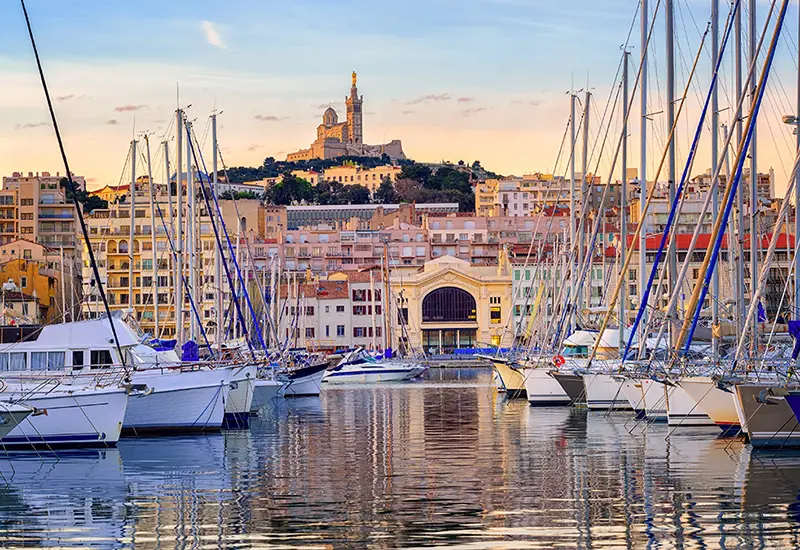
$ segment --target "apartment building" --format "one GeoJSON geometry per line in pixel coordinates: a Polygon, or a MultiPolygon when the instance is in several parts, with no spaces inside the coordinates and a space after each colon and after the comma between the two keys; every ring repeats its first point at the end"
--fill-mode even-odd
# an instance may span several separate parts
{"type": "Polygon", "coordinates": [[[380,270],[374,270],[370,278],[370,272],[333,273],[325,279],[299,283],[293,280],[282,285],[280,291],[283,313],[280,317],[279,328],[280,337],[285,339],[285,345],[294,347],[300,346],[315,350],[331,351],[359,346],[372,350],[384,350],[387,345],[385,323],[385,292],[380,270]]]}
{"type": "MultiPolygon", "coordinates": [[[[151,214],[146,180],[137,187],[132,223],[130,196],[106,209],[96,209],[86,219],[92,248],[111,310],[131,310],[143,330],[156,334],[156,300],[158,305],[158,336],[163,337],[174,337],[176,333],[176,296],[177,280],[175,276],[177,243],[173,233],[168,238],[165,226],[170,227],[170,201],[162,188],[155,191],[155,207],[151,214]],[[134,226],[133,251],[130,242],[131,222],[134,226]]],[[[196,224],[197,241],[192,248],[185,240],[182,247],[185,283],[197,286],[192,294],[193,306],[186,294],[182,308],[186,334],[194,333],[196,339],[201,340],[200,324],[211,341],[216,340],[216,295],[223,292],[223,303],[228,304],[230,295],[226,280],[216,281],[215,276],[216,241],[210,219],[203,205],[198,205],[196,224]],[[195,275],[189,271],[189,254],[194,253],[195,275]],[[200,323],[196,321],[195,310],[200,317],[200,323]]],[[[92,270],[87,261],[83,266],[83,314],[90,318],[102,313],[103,306],[92,270]]],[[[238,216],[234,208],[223,208],[223,217],[233,246],[237,248],[237,228],[241,228],[241,242],[247,242],[247,216],[238,216]]],[[[257,224],[258,215],[250,207],[252,201],[239,201],[237,206],[257,224]]],[[[172,219],[177,218],[177,209],[173,204],[172,219]]],[[[80,243],[87,254],[86,243],[80,243]]]]}

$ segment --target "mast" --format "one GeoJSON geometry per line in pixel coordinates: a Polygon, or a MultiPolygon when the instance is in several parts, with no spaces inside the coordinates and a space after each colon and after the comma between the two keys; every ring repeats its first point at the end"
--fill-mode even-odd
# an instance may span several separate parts
{"type": "MultiPolygon", "coordinates": [[[[221,283],[222,275],[222,257],[221,259],[222,252],[221,248],[215,246],[215,271],[214,280],[216,289],[215,296],[215,311],[217,342],[218,348],[221,344],[223,319],[223,309],[224,305],[222,285],[221,283]]],[[[218,160],[217,127],[217,113],[215,112],[211,115],[212,123],[211,127],[213,152],[212,157],[212,173],[214,193],[218,193],[218,170],[217,166],[218,160]]],[[[213,216],[213,212],[208,212],[209,217],[213,216]]]]}
{"type": "MultiPolygon", "coordinates": [[[[758,193],[757,183],[758,179],[757,164],[757,121],[752,124],[752,134],[750,148],[750,252],[750,278],[751,300],[755,298],[758,270],[758,243],[759,239],[757,233],[758,193]]],[[[756,0],[749,0],[749,63],[755,63],[757,37],[756,18],[756,0]]],[[[751,349],[754,356],[758,346],[758,314],[752,317],[752,334],[751,349]]],[[[755,79],[750,79],[750,106],[756,105],[756,84],[755,79]]]]}
{"type": "Polygon", "coordinates": [[[372,338],[371,343],[373,353],[377,346],[376,323],[376,308],[375,295],[374,274],[372,270],[369,271],[370,279],[370,290],[371,306],[370,304],[371,312],[372,338]]]}
{"type": "MultiPolygon", "coordinates": [[[[644,230],[640,231],[639,240],[639,254],[638,293],[640,297],[644,293],[646,282],[646,220],[647,174],[647,150],[646,146],[647,138],[647,58],[648,36],[648,0],[642,0],[641,9],[641,62],[640,73],[641,77],[640,108],[641,113],[640,134],[640,159],[639,178],[640,182],[639,209],[640,218],[639,223],[644,230]]],[[[645,317],[640,325],[640,342],[644,343],[646,338],[646,329],[647,323],[645,317]]]]}
{"type": "MultiPolygon", "coordinates": [[[[172,237],[169,231],[173,231],[175,226],[173,218],[173,205],[170,173],[169,152],[168,142],[164,140],[163,144],[164,148],[166,189],[168,201],[169,219],[169,225],[168,232],[166,236],[168,244],[172,237]]],[[[172,255],[168,253],[168,264],[170,267],[170,271],[172,282],[172,286],[176,284],[178,279],[177,274],[177,265],[172,259],[172,255]]],[[[178,313],[174,312],[175,316],[178,313]]],[[[167,314],[167,319],[170,317],[167,314]]]]}
{"type": "MultiPolygon", "coordinates": [[[[666,0],[665,5],[666,33],[666,62],[667,66],[666,87],[667,139],[675,120],[675,80],[674,71],[675,67],[674,48],[674,0],[666,0]]],[[[668,142],[668,196],[669,204],[673,204],[676,191],[676,173],[675,138],[668,142]]],[[[672,288],[675,284],[677,269],[677,259],[675,243],[674,239],[670,239],[670,244],[667,250],[667,270],[668,288],[672,288]]],[[[667,326],[669,333],[672,342],[672,326],[671,321],[667,326]]],[[[660,297],[656,296],[656,305],[660,301],[660,297]]],[[[717,46],[712,46],[713,50],[717,46]]]]}
{"type": "Polygon", "coordinates": [[[623,118],[621,156],[621,171],[622,169],[620,200],[620,235],[618,276],[622,282],[619,305],[619,344],[620,350],[624,349],[625,343],[624,331],[627,324],[627,303],[626,274],[623,270],[625,262],[627,243],[627,121],[629,105],[629,80],[628,69],[630,52],[626,50],[623,55],[622,120],[623,118]]]}
{"type": "Polygon", "coordinates": [[[62,318],[63,322],[67,322],[67,312],[66,291],[65,284],[64,253],[63,246],[60,246],[60,257],[61,271],[60,282],[62,298],[62,318]]]}
{"type": "Polygon", "coordinates": [[[159,328],[159,302],[158,297],[159,293],[158,272],[158,264],[157,241],[155,228],[156,226],[155,221],[156,217],[154,184],[152,175],[151,156],[149,137],[145,133],[146,154],[147,162],[150,208],[151,230],[151,234],[153,261],[152,267],[154,291],[153,297],[154,309],[154,333],[155,337],[159,337],[160,333],[159,328]]]}
{"type": "Polygon", "coordinates": [[[131,160],[130,213],[129,244],[129,266],[128,273],[129,282],[128,303],[133,308],[134,301],[133,297],[134,281],[133,281],[135,229],[135,201],[136,165],[136,147],[137,143],[135,139],[131,142],[132,153],[131,160]]]}
{"type": "MultiPolygon", "coordinates": [[[[794,289],[795,293],[794,306],[794,314],[795,319],[800,319],[800,284],[797,283],[800,281],[800,254],[795,254],[794,279],[794,289]]],[[[795,203],[795,220],[794,235],[796,241],[800,236],[800,172],[796,176],[794,193],[795,203]]],[[[800,150],[800,70],[798,70],[797,104],[796,109],[795,130],[797,149],[800,150]]],[[[800,32],[800,9],[798,12],[798,29],[800,32]]],[[[795,242],[795,249],[797,246],[797,242],[795,242]]],[[[787,248],[790,246],[787,241],[787,248]]]]}
{"type": "Polygon", "coordinates": [[[183,207],[182,202],[182,159],[183,113],[180,108],[176,112],[176,205],[177,209],[176,214],[176,223],[175,227],[176,235],[175,243],[177,263],[176,270],[176,279],[174,283],[176,286],[175,298],[176,334],[176,338],[179,342],[183,342],[184,338],[183,308],[184,304],[183,267],[183,230],[182,226],[183,220],[182,211],[183,207]]]}
{"type": "MultiPolygon", "coordinates": [[[[585,102],[583,118],[583,137],[581,193],[581,200],[586,202],[587,192],[587,188],[589,184],[587,177],[588,159],[590,101],[591,93],[587,90],[585,93],[585,102]]],[[[588,221],[588,207],[586,212],[582,211],[579,224],[580,232],[579,238],[578,259],[579,270],[582,269],[585,261],[584,255],[586,227],[584,219],[588,221]]],[[[580,292],[576,301],[576,311],[581,311],[583,306],[583,300],[585,292],[580,292]]],[[[590,257],[592,252],[586,249],[585,254],[590,257]]],[[[590,262],[589,280],[591,281],[591,264],[590,262]]],[[[589,285],[589,292],[591,292],[591,282],[589,285]]]]}
{"type": "MultiPolygon", "coordinates": [[[[742,324],[745,314],[744,293],[744,268],[743,264],[744,232],[744,198],[745,186],[739,186],[737,192],[737,206],[738,212],[737,217],[736,232],[730,236],[737,235],[739,243],[737,248],[736,269],[736,312],[737,336],[747,329],[742,324]]],[[[737,148],[742,139],[742,111],[739,99],[742,95],[742,33],[741,10],[737,10],[735,18],[735,57],[734,61],[735,71],[735,95],[738,107],[735,114],[734,123],[736,130],[736,136],[737,148]]],[[[729,171],[728,177],[734,177],[729,171]]]]}
{"type": "MultiPolygon", "coordinates": [[[[574,93],[570,93],[570,107],[571,111],[570,120],[571,141],[570,150],[570,250],[575,250],[576,246],[576,224],[577,220],[575,204],[576,184],[575,179],[576,175],[575,168],[576,122],[576,111],[575,107],[576,97],[574,93]]],[[[575,261],[570,267],[571,290],[570,297],[570,301],[574,301],[577,288],[577,268],[575,261]]],[[[574,310],[571,310],[568,322],[571,332],[575,327],[576,318],[574,310]]]]}
{"type": "MultiPolygon", "coordinates": [[[[711,103],[711,171],[712,177],[717,173],[718,147],[719,107],[718,98],[718,88],[715,84],[712,90],[711,103]]],[[[719,343],[718,339],[719,307],[718,303],[719,295],[719,270],[715,267],[712,277],[712,354],[716,357],[719,343]]],[[[711,47],[712,59],[712,67],[716,67],[718,59],[719,39],[718,18],[719,0],[711,0],[711,19],[712,43],[711,47]]],[[[719,210],[719,192],[714,181],[710,181],[712,191],[712,219],[716,220],[719,210]]],[[[733,233],[729,233],[729,242],[733,233]]],[[[703,224],[702,219],[698,222],[703,224]]]]}
{"type": "MultiPolygon", "coordinates": [[[[196,245],[195,222],[196,207],[194,177],[192,163],[191,123],[188,119],[185,121],[186,141],[186,174],[187,196],[186,233],[186,250],[188,257],[188,265],[189,275],[188,280],[189,288],[186,290],[187,294],[192,294],[194,299],[198,298],[196,255],[196,245]]],[[[196,341],[197,324],[195,315],[189,315],[189,338],[196,341]]]]}

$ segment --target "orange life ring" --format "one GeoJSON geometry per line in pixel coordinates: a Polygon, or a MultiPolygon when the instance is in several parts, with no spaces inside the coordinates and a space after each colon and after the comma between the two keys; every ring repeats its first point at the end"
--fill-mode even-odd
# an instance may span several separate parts
{"type": "Polygon", "coordinates": [[[552,361],[554,365],[558,368],[562,367],[566,362],[564,357],[560,355],[558,355],[553,357],[552,361]]]}

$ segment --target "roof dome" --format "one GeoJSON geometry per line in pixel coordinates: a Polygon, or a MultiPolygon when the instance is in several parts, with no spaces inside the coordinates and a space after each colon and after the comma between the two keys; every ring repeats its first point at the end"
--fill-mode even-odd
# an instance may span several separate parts
{"type": "Polygon", "coordinates": [[[338,123],[338,116],[336,112],[332,107],[328,107],[323,115],[323,123],[326,125],[332,125],[338,123]]]}

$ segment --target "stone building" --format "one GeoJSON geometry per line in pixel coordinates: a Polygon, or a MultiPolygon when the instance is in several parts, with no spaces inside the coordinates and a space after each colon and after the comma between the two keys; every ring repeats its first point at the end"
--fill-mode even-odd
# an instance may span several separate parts
{"type": "Polygon", "coordinates": [[[405,272],[401,275],[393,272],[390,281],[396,314],[392,315],[393,327],[393,343],[396,348],[410,347],[436,353],[450,352],[459,348],[478,348],[492,346],[509,346],[513,340],[513,330],[507,330],[507,324],[512,311],[512,291],[511,268],[506,255],[502,252],[498,266],[476,266],[464,260],[448,256],[444,256],[427,262],[414,273],[405,272]]]}
{"type": "Polygon", "coordinates": [[[392,158],[405,158],[400,140],[393,140],[388,143],[379,145],[367,145],[363,143],[363,96],[358,96],[357,81],[357,74],[352,72],[352,83],[349,96],[345,98],[347,121],[339,122],[338,115],[332,107],[328,107],[323,114],[322,122],[317,128],[317,137],[308,149],[303,149],[287,155],[287,161],[297,161],[315,159],[329,159],[347,155],[380,157],[385,154],[392,158]]]}

